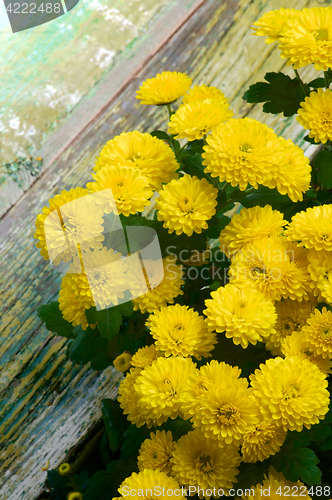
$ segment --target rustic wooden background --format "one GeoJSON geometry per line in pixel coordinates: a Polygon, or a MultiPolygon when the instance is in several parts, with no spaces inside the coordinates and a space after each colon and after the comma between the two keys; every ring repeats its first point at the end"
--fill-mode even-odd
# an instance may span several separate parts
{"type": "MultiPolygon", "coordinates": [[[[188,73],[196,84],[216,85],[229,97],[236,117],[250,116],[263,121],[287,138],[291,138],[306,149],[309,156],[313,147],[302,141],[303,130],[294,119],[286,119],[281,116],[263,115],[261,105],[251,106],[242,100],[242,95],[251,83],[263,79],[265,72],[283,70],[291,75],[291,70],[280,57],[275,45],[266,45],[263,38],[251,36],[251,26],[265,11],[290,6],[286,0],[227,0],[182,0],[179,4],[152,25],[147,35],[131,57],[124,57],[118,64],[73,111],[64,123],[44,144],[40,153],[44,160],[44,170],[40,176],[2,218],[0,222],[1,275],[0,280],[1,299],[0,340],[0,476],[2,480],[0,496],[4,500],[34,500],[43,489],[46,473],[43,468],[49,460],[51,468],[57,467],[66,457],[71,448],[77,444],[101,417],[101,400],[105,397],[115,397],[120,376],[110,368],[99,374],[86,367],[77,366],[66,360],[66,340],[49,333],[36,315],[36,308],[41,304],[57,298],[61,279],[40,256],[33,239],[35,218],[49,199],[62,190],[84,185],[88,181],[96,157],[106,141],[124,131],[134,130],[149,131],[155,128],[166,128],[166,109],[139,105],[135,93],[142,81],[164,70],[174,70],[188,73]]],[[[309,0],[294,0],[291,7],[300,8],[315,5],[309,0]]],[[[301,71],[305,79],[314,72],[310,67],[301,71]]]]}

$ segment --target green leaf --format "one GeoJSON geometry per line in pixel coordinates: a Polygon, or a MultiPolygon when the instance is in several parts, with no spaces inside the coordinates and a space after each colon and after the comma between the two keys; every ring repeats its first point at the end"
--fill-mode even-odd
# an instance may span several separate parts
{"type": "Polygon", "coordinates": [[[260,186],[255,191],[249,194],[243,199],[240,202],[244,207],[249,208],[259,205],[260,206],[264,206],[268,204],[274,209],[280,210],[282,205],[290,202],[289,196],[285,195],[281,195],[276,188],[274,189],[270,189],[264,186],[260,186]]]}
{"type": "MultiPolygon", "coordinates": [[[[329,408],[329,410],[327,414],[326,414],[324,419],[324,423],[332,424],[332,403],[329,408]]],[[[330,307],[327,304],[323,303],[321,304],[319,304],[319,306],[322,305],[324,307],[330,307]]]]}
{"type": "Polygon", "coordinates": [[[217,198],[217,206],[215,207],[216,211],[217,214],[222,211],[226,211],[225,208],[229,205],[228,203],[227,196],[226,192],[219,192],[217,198]]]}
{"type": "Polygon", "coordinates": [[[123,440],[123,435],[125,431],[128,426],[128,422],[121,409],[118,401],[110,399],[104,399],[102,402],[102,411],[103,419],[105,426],[107,434],[109,445],[113,454],[120,448],[123,440]]]}
{"type": "Polygon", "coordinates": [[[209,226],[209,227],[205,234],[209,238],[218,238],[220,234],[220,233],[230,222],[230,218],[226,216],[221,217],[223,218],[219,218],[219,223],[216,225],[209,226]]]}
{"type": "Polygon", "coordinates": [[[287,480],[294,482],[300,480],[310,485],[320,484],[322,474],[320,470],[317,466],[319,460],[314,452],[310,449],[299,445],[298,440],[289,440],[287,439],[279,452],[272,458],[272,464],[276,469],[277,471],[282,472],[287,480]]]}
{"type": "Polygon", "coordinates": [[[306,135],[303,139],[304,140],[307,142],[311,143],[312,144],[317,145],[317,144],[314,139],[315,138],[310,138],[309,135],[310,134],[306,135]]]}
{"type": "Polygon", "coordinates": [[[185,420],[179,417],[175,418],[177,419],[169,419],[163,424],[159,427],[159,430],[163,430],[167,432],[171,430],[173,438],[174,441],[178,441],[182,436],[186,434],[193,429],[191,422],[189,420],[185,420]]]}
{"type": "Polygon", "coordinates": [[[101,460],[105,468],[107,467],[112,460],[112,458],[109,445],[107,434],[105,431],[101,439],[99,447],[99,452],[101,460]]]}
{"type": "Polygon", "coordinates": [[[113,336],[117,335],[119,331],[122,324],[122,317],[120,313],[114,308],[109,308],[98,311],[98,327],[101,336],[107,338],[105,339],[111,340],[113,336]]]}
{"type": "Polygon", "coordinates": [[[129,476],[134,472],[137,472],[137,462],[130,457],[127,461],[119,460],[113,461],[107,466],[107,470],[98,471],[88,480],[88,488],[84,495],[84,500],[111,500],[115,497],[119,497],[118,489],[121,483],[129,476]]]}
{"type": "Polygon", "coordinates": [[[210,184],[212,183],[211,178],[208,174],[204,172],[206,167],[202,164],[202,159],[201,154],[197,153],[193,155],[189,153],[183,152],[180,157],[181,162],[184,166],[183,169],[186,173],[192,175],[190,176],[195,176],[200,179],[206,178],[210,184]]]}
{"type": "Polygon", "coordinates": [[[124,317],[130,317],[133,313],[134,312],[132,300],[127,302],[123,303],[116,306],[116,310],[124,317]]]}
{"type": "Polygon", "coordinates": [[[249,489],[259,483],[262,484],[264,479],[264,475],[268,475],[268,466],[265,460],[264,462],[258,462],[253,464],[251,463],[246,463],[242,462],[239,468],[239,474],[237,477],[238,481],[236,484],[236,489],[249,489]]]}
{"type": "Polygon", "coordinates": [[[48,304],[41,306],[37,308],[37,313],[40,319],[45,322],[47,329],[64,337],[72,339],[75,338],[74,328],[72,324],[67,321],[63,318],[62,313],[59,308],[59,302],[55,301],[48,304]]]}
{"type": "Polygon", "coordinates": [[[88,322],[88,324],[93,325],[97,323],[98,321],[98,316],[97,318],[98,312],[95,306],[91,306],[90,308],[85,310],[86,317],[88,322]]]}
{"type": "Polygon", "coordinates": [[[319,152],[315,158],[314,163],[314,167],[319,170],[317,177],[318,182],[325,188],[328,189],[332,189],[332,153],[326,150],[324,150],[319,152]]]}
{"type": "Polygon", "coordinates": [[[320,78],[322,77],[318,78],[317,78],[308,83],[308,86],[312,88],[321,88],[325,87],[325,82],[324,78],[320,78]]]}
{"type": "Polygon", "coordinates": [[[156,137],[161,140],[168,142],[169,144],[172,148],[176,155],[180,148],[180,143],[172,136],[163,131],[159,130],[150,133],[151,136],[156,137]]]}
{"type": "Polygon", "coordinates": [[[319,448],[324,451],[327,450],[332,450],[332,432],[329,437],[322,442],[318,444],[319,448]]]}
{"type": "Polygon", "coordinates": [[[111,361],[109,357],[107,356],[106,351],[108,345],[108,341],[99,334],[98,328],[92,329],[89,327],[85,331],[79,326],[74,329],[77,337],[69,343],[69,359],[75,363],[84,364],[91,362],[92,369],[99,370],[105,369],[108,365],[109,367],[111,361]]]}
{"type": "Polygon", "coordinates": [[[50,487],[51,491],[52,499],[57,500],[65,500],[69,492],[72,491],[72,486],[68,477],[61,477],[56,469],[52,469],[47,471],[47,475],[46,484],[50,487]]]}
{"type": "Polygon", "coordinates": [[[122,460],[127,461],[133,457],[137,456],[140,447],[143,441],[149,437],[152,430],[147,428],[146,425],[139,428],[134,425],[129,425],[127,429],[124,434],[125,440],[121,448],[121,456],[122,460]]]}
{"type": "MultiPolygon", "coordinates": [[[[250,86],[248,90],[243,94],[243,99],[250,103],[254,103],[265,102],[262,110],[266,113],[270,113],[274,114],[283,113],[285,117],[295,115],[300,107],[300,103],[305,99],[299,83],[296,78],[292,80],[290,77],[282,73],[271,72],[266,74],[264,78],[269,83],[263,82],[258,82],[250,86]]],[[[307,86],[308,93],[309,95],[309,87],[307,86]]]]}
{"type": "MultiPolygon", "coordinates": [[[[182,151],[184,152],[192,154],[198,153],[201,154],[203,153],[204,140],[202,139],[198,140],[196,140],[188,142],[184,150],[182,151]]],[[[181,159],[182,152],[180,152],[179,155],[179,159],[181,159]]]]}
{"type": "Polygon", "coordinates": [[[123,315],[130,316],[133,312],[133,306],[131,300],[127,303],[121,304],[120,305],[97,311],[97,309],[93,306],[86,310],[86,314],[89,324],[93,324],[98,323],[98,328],[101,336],[111,340],[113,336],[117,334],[122,324],[122,317],[121,310],[123,313],[123,315]]]}

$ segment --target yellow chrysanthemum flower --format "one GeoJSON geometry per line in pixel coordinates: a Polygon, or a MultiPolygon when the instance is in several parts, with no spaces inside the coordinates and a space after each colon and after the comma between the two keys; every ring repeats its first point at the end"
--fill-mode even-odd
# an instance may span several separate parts
{"type": "Polygon", "coordinates": [[[159,357],[149,366],[145,367],[137,378],[135,385],[135,389],[139,397],[138,404],[141,410],[141,414],[148,418],[158,420],[158,425],[166,421],[169,417],[174,419],[178,416],[181,402],[181,393],[187,379],[194,375],[195,365],[189,358],[173,357],[167,358],[159,357]]]}
{"type": "Polygon", "coordinates": [[[175,448],[175,443],[173,439],[171,431],[161,431],[157,430],[156,433],[150,433],[150,439],[146,439],[142,444],[139,450],[139,454],[137,459],[138,463],[138,467],[140,471],[147,469],[162,471],[168,475],[171,475],[172,470],[172,466],[170,459],[175,448]]]}
{"type": "Polygon", "coordinates": [[[67,496],[67,500],[82,500],[83,498],[83,494],[80,492],[69,492],[67,496]]]}
{"type": "Polygon", "coordinates": [[[147,366],[151,365],[154,360],[156,360],[159,354],[154,344],[151,344],[153,345],[143,347],[139,349],[138,350],[133,356],[131,360],[131,365],[136,368],[143,369],[147,366]]]}
{"type": "Polygon", "coordinates": [[[288,25],[289,21],[294,19],[300,12],[294,9],[288,9],[282,8],[280,9],[267,12],[257,21],[254,24],[253,30],[255,31],[253,35],[261,36],[265,36],[269,37],[264,41],[268,44],[278,41],[284,30],[286,30],[288,25]]]}
{"type": "Polygon", "coordinates": [[[85,309],[95,306],[99,309],[104,309],[113,305],[119,305],[119,299],[124,299],[124,292],[128,290],[127,262],[122,257],[121,253],[115,253],[112,249],[108,250],[105,246],[102,249],[84,253],[82,262],[78,257],[74,259],[69,268],[69,274],[73,281],[73,288],[78,299],[85,309]],[[83,261],[84,273],[82,268],[83,261]]]}
{"type": "Polygon", "coordinates": [[[302,253],[298,252],[298,248],[290,243],[284,238],[280,236],[278,237],[266,237],[259,239],[243,248],[241,251],[236,254],[232,260],[229,272],[230,282],[235,285],[247,287],[261,291],[267,299],[272,301],[284,298],[290,298],[293,300],[300,300],[308,298],[308,292],[310,289],[310,277],[307,270],[308,262],[306,258],[306,250],[302,253]]]}
{"type": "Polygon", "coordinates": [[[202,230],[208,228],[207,222],[216,212],[215,208],[217,201],[218,190],[210,185],[206,179],[199,179],[195,176],[191,176],[187,174],[177,180],[173,180],[168,184],[164,186],[156,202],[157,215],[159,221],[164,221],[164,227],[168,229],[170,234],[175,231],[178,236],[184,232],[187,236],[191,236],[195,232],[200,234],[202,230]]]}
{"type": "Polygon", "coordinates": [[[162,308],[160,311],[156,311],[148,317],[146,324],[150,329],[150,332],[155,340],[156,347],[161,351],[165,353],[165,356],[193,356],[200,361],[204,357],[211,357],[210,351],[214,349],[214,346],[217,342],[217,336],[207,324],[202,316],[201,316],[193,309],[178,304],[162,308]]]}
{"type": "Polygon", "coordinates": [[[174,303],[174,298],[183,294],[181,287],[184,283],[182,279],[182,267],[176,264],[174,259],[170,256],[163,259],[163,270],[164,276],[161,280],[159,265],[159,261],[144,260],[144,263],[148,265],[149,272],[145,274],[149,285],[149,292],[144,294],[144,292],[139,289],[141,282],[141,270],[136,278],[134,271],[134,267],[130,269],[131,275],[130,277],[133,283],[133,288],[137,282],[137,298],[133,299],[134,310],[140,309],[142,313],[147,311],[151,313],[165,306],[169,303],[174,303]],[[159,283],[156,287],[153,283],[159,283]]]}
{"type": "Polygon", "coordinates": [[[149,428],[161,425],[166,420],[162,418],[158,419],[150,418],[145,415],[138,403],[140,397],[135,388],[136,381],[141,372],[141,370],[137,368],[131,368],[130,371],[120,383],[118,395],[118,400],[124,414],[130,422],[138,427],[145,425],[149,428]]]}
{"type": "Polygon", "coordinates": [[[36,223],[36,230],[34,237],[39,240],[36,244],[45,260],[51,259],[56,266],[62,261],[69,262],[78,252],[78,244],[81,250],[88,250],[91,248],[101,248],[104,238],[103,234],[102,217],[103,213],[96,205],[94,200],[86,196],[88,194],[88,190],[78,187],[68,192],[64,190],[53,198],[49,200],[50,207],[44,207],[42,213],[37,216],[36,223]]]}
{"type": "Polygon", "coordinates": [[[318,88],[317,91],[312,91],[308,97],[306,97],[304,102],[301,102],[301,107],[298,111],[297,121],[307,130],[309,130],[309,137],[314,139],[318,144],[319,142],[326,143],[327,141],[332,139],[332,91],[329,89],[318,88]]]}
{"type": "Polygon", "coordinates": [[[186,75],[184,73],[167,71],[160,74],[157,74],[156,77],[144,81],[137,93],[136,98],[140,100],[141,104],[154,105],[163,105],[171,103],[187,92],[193,81],[186,75]]]}
{"type": "Polygon", "coordinates": [[[226,338],[232,338],[234,344],[240,345],[244,348],[248,347],[249,343],[255,344],[267,337],[274,331],[273,327],[277,317],[275,309],[271,301],[266,300],[263,294],[256,290],[252,290],[242,287],[237,287],[231,284],[228,284],[211,293],[212,298],[205,301],[207,308],[204,313],[207,317],[206,323],[218,332],[225,332],[226,338]]]}
{"type": "Polygon", "coordinates": [[[203,84],[199,86],[195,85],[193,88],[189,89],[188,93],[184,95],[183,100],[183,104],[188,104],[197,101],[204,101],[208,99],[221,101],[223,104],[228,103],[228,99],[225,96],[221,90],[213,86],[207,86],[203,84]]]}
{"type": "Polygon", "coordinates": [[[242,119],[233,119],[221,125],[213,130],[211,134],[207,136],[207,145],[203,147],[205,151],[202,156],[204,159],[203,164],[206,165],[205,172],[210,173],[212,177],[219,177],[219,181],[228,181],[233,187],[238,186],[243,192],[247,187],[248,183],[258,189],[258,184],[262,184],[266,181],[272,179],[277,171],[277,166],[282,157],[282,149],[277,141],[277,137],[273,130],[264,124],[256,120],[247,117],[242,119]]]}
{"type": "Polygon", "coordinates": [[[131,367],[131,362],[132,356],[131,354],[127,352],[123,352],[122,354],[118,356],[114,359],[113,364],[117,371],[124,373],[126,371],[131,367]]]}
{"type": "MultiPolygon", "coordinates": [[[[193,414],[195,414],[201,403],[201,399],[205,397],[208,391],[213,391],[217,387],[226,387],[230,380],[238,380],[242,371],[238,367],[234,367],[224,362],[219,362],[214,359],[199,369],[196,369],[191,378],[187,380],[181,395],[181,411],[183,418],[190,419],[193,414]]],[[[243,379],[244,388],[248,387],[245,379],[243,379]]]]}
{"type": "Polygon", "coordinates": [[[310,349],[310,345],[306,341],[306,336],[304,331],[294,331],[291,335],[286,337],[282,342],[281,347],[282,354],[286,357],[292,357],[296,356],[302,359],[307,359],[316,365],[322,372],[326,374],[331,373],[332,361],[329,357],[323,357],[322,354],[316,355],[310,349]]]}
{"type": "Polygon", "coordinates": [[[286,438],[286,431],[280,427],[277,427],[273,421],[265,420],[261,419],[257,424],[251,427],[244,433],[241,445],[241,450],[244,462],[255,463],[259,461],[262,461],[275,454],[279,451],[286,438]]]}
{"type": "Polygon", "coordinates": [[[73,472],[73,470],[72,466],[68,463],[62,463],[58,469],[58,472],[61,477],[66,477],[70,476],[73,472]]]}
{"type": "Polygon", "coordinates": [[[306,209],[308,210],[296,213],[292,218],[291,222],[285,231],[285,235],[290,239],[294,241],[300,241],[299,246],[303,246],[307,248],[314,248],[319,251],[320,250],[332,251],[332,205],[324,205],[306,209]]]}
{"type": "Polygon", "coordinates": [[[306,323],[316,304],[316,301],[312,300],[309,301],[305,300],[300,301],[288,299],[283,299],[285,300],[275,302],[275,306],[277,314],[277,320],[274,328],[266,342],[266,349],[270,350],[273,355],[280,355],[281,351],[280,347],[284,339],[295,332],[299,332],[306,323]]]}
{"type": "Polygon", "coordinates": [[[175,136],[176,139],[186,138],[189,142],[200,139],[203,137],[209,132],[214,129],[219,125],[233,117],[233,111],[229,109],[229,104],[220,99],[206,99],[202,101],[198,100],[181,105],[177,111],[172,115],[169,124],[169,133],[175,136]]]}
{"type": "Polygon", "coordinates": [[[328,385],[325,374],[320,371],[318,367],[308,360],[302,360],[297,357],[288,357],[284,359],[278,357],[273,359],[268,359],[265,364],[261,364],[250,377],[252,387],[264,419],[274,421],[276,425],[282,427],[286,430],[296,430],[300,432],[304,427],[309,428],[323,419],[328,410],[329,404],[329,393],[326,388],[328,385]]]}
{"type": "Polygon", "coordinates": [[[279,236],[283,231],[283,227],[287,222],[283,219],[283,214],[276,210],[273,210],[269,204],[263,207],[258,206],[247,209],[243,207],[239,214],[234,214],[230,222],[221,232],[219,237],[220,247],[225,254],[231,256],[249,243],[254,242],[257,237],[270,236],[279,236]]]}
{"type": "Polygon", "coordinates": [[[281,57],[287,59],[287,65],[293,65],[295,69],[305,66],[312,63],[317,71],[323,70],[325,71],[332,66],[332,7],[314,7],[309,9],[305,8],[294,19],[289,21],[288,25],[281,35],[279,47],[281,51],[281,57]]]}
{"type": "Polygon", "coordinates": [[[90,193],[96,193],[95,198],[96,204],[101,207],[102,211],[108,214],[113,211],[116,214],[122,214],[126,216],[144,211],[145,207],[149,205],[153,192],[149,183],[149,178],[141,174],[140,170],[133,167],[127,167],[120,165],[112,167],[106,167],[98,171],[97,174],[91,174],[95,181],[87,184],[90,193]]]}
{"type": "Polygon", "coordinates": [[[181,437],[177,443],[171,461],[173,464],[173,474],[176,480],[182,485],[186,487],[196,487],[197,493],[201,489],[199,497],[203,497],[202,491],[210,490],[211,494],[206,493],[205,498],[211,497],[213,488],[218,489],[225,488],[225,494],[237,481],[236,476],[239,472],[237,468],[241,462],[241,458],[238,452],[238,448],[233,445],[222,445],[214,440],[206,438],[195,430],[181,437]]]}
{"type": "Polygon", "coordinates": [[[205,393],[201,395],[199,405],[195,401],[191,408],[185,409],[191,417],[194,427],[204,434],[206,438],[220,441],[229,444],[233,443],[238,444],[248,427],[254,425],[257,421],[257,417],[253,411],[255,402],[251,390],[247,388],[248,384],[247,380],[243,378],[239,379],[231,375],[222,386],[211,386],[205,393]]]}
{"type": "Polygon", "coordinates": [[[67,273],[62,279],[60,291],[58,300],[60,309],[64,318],[75,326],[81,325],[82,329],[86,331],[88,324],[87,319],[85,313],[85,306],[81,302],[79,298],[76,294],[74,289],[74,285],[75,281],[73,276],[67,273]]]}
{"type": "Polygon", "coordinates": [[[303,200],[303,194],[310,188],[311,174],[311,167],[309,162],[310,160],[304,154],[303,150],[298,146],[293,143],[291,139],[286,140],[279,136],[278,141],[283,151],[283,157],[278,163],[278,169],[273,178],[264,182],[263,184],[271,189],[277,188],[280,194],[289,196],[289,197],[294,203],[303,200]]]}
{"type": "Polygon", "coordinates": [[[308,494],[308,489],[302,482],[298,481],[295,483],[286,480],[282,473],[277,472],[273,467],[269,467],[268,476],[264,476],[264,480],[261,484],[259,483],[255,486],[253,485],[251,489],[247,490],[241,498],[248,500],[266,500],[265,492],[269,491],[268,498],[271,500],[277,500],[286,496],[287,491],[292,491],[292,497],[298,500],[302,498],[306,500],[311,500],[311,498],[308,494]]]}
{"type": "Polygon", "coordinates": [[[171,148],[164,141],[152,136],[148,133],[143,133],[136,131],[126,133],[124,132],[110,140],[102,149],[94,167],[94,171],[97,172],[101,169],[107,167],[115,167],[119,165],[130,167],[140,170],[141,174],[149,178],[150,186],[158,191],[161,187],[161,183],[166,183],[177,177],[176,171],[179,165],[171,148]]]}
{"type": "Polygon", "coordinates": [[[319,301],[325,301],[330,304],[332,304],[332,256],[331,252],[324,250],[318,251],[311,247],[308,254],[309,265],[308,268],[312,282],[312,287],[315,295],[317,295],[319,301]]]}
{"type": "Polygon", "coordinates": [[[314,353],[314,355],[321,355],[325,358],[332,358],[332,312],[323,307],[322,312],[321,312],[316,308],[313,313],[307,321],[307,325],[302,328],[302,333],[305,338],[305,343],[308,349],[314,353]]]}
{"type": "Polygon", "coordinates": [[[120,498],[128,498],[129,494],[131,500],[152,500],[156,495],[159,499],[178,500],[180,496],[184,496],[184,491],[181,490],[177,481],[172,477],[167,476],[165,472],[146,469],[138,473],[134,473],[129,477],[124,480],[118,490],[121,496],[120,498]],[[155,491],[158,492],[154,495],[150,493],[155,491]],[[156,486],[159,489],[155,490],[156,486]]]}

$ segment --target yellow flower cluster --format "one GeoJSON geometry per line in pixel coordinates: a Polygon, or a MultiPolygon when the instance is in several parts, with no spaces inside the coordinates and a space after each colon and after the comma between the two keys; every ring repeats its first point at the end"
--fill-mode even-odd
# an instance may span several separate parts
{"type": "Polygon", "coordinates": [[[274,500],[278,498],[286,496],[285,492],[289,491],[293,492],[292,496],[296,499],[299,500],[303,498],[307,500],[312,500],[308,493],[308,489],[301,481],[297,481],[296,483],[286,480],[282,473],[278,472],[270,465],[267,477],[265,474],[263,482],[253,486],[251,490],[246,490],[245,495],[241,496],[243,500],[262,500],[268,495],[269,498],[274,500]]]}
{"type": "Polygon", "coordinates": [[[311,167],[308,159],[304,156],[303,151],[290,140],[286,140],[276,135],[272,129],[254,119],[246,117],[241,119],[233,119],[214,129],[207,139],[207,145],[203,147],[205,151],[202,156],[204,159],[203,163],[206,167],[205,172],[210,173],[212,177],[219,177],[219,181],[228,181],[233,187],[238,186],[243,192],[249,184],[257,189],[259,183],[272,189],[276,187],[281,194],[287,194],[295,202],[303,199],[303,193],[309,189],[311,167]]]}
{"type": "MultiPolygon", "coordinates": [[[[119,387],[118,401],[128,420],[138,427],[159,427],[169,420],[187,420],[189,432],[176,439],[170,430],[156,430],[142,443],[138,453],[138,471],[122,482],[118,491],[122,497],[152,498],[147,492],[157,485],[171,498],[181,496],[188,486],[207,491],[197,496],[211,498],[213,488],[223,488],[226,495],[237,481],[241,461],[251,463],[262,461],[279,452],[285,441],[287,432],[308,428],[324,419],[329,407],[328,377],[332,368],[332,205],[321,205],[296,213],[289,222],[269,205],[238,209],[225,228],[220,221],[224,199],[233,202],[237,193],[251,187],[249,192],[263,185],[298,203],[309,188],[311,168],[302,150],[291,141],[278,136],[271,128],[249,117],[235,119],[223,91],[200,84],[191,88],[191,79],[182,73],[166,71],[142,83],[136,97],[142,104],[168,107],[170,135],[153,135],[136,131],[123,133],[112,139],[102,148],[86,188],[78,188],[56,195],[37,217],[35,237],[42,256],[56,265],[65,263],[68,267],[61,284],[59,307],[65,320],[86,330],[88,326],[86,311],[95,306],[97,310],[119,305],[124,300],[132,300],[134,310],[144,314],[146,345],[129,353],[124,346],[112,363],[124,375],[119,387]],[[112,248],[113,232],[126,219],[139,227],[147,207],[151,207],[149,225],[163,226],[162,235],[171,234],[189,254],[197,240],[197,259],[177,257],[170,253],[160,261],[129,253],[126,257],[112,248]],[[228,278],[221,286],[208,278],[206,286],[199,282],[197,309],[193,307],[191,289],[185,284],[183,264],[211,272],[208,257],[215,255],[218,232],[220,249],[230,260],[228,278]],[[244,356],[261,347],[268,360],[246,378],[236,366],[209,358],[216,352],[221,360],[220,347],[236,349],[233,344],[242,347],[244,356]],[[169,105],[181,97],[183,102],[174,113],[169,105]],[[194,176],[186,172],[187,163],[193,165],[194,176]],[[212,233],[202,234],[210,223],[214,225],[212,233]],[[175,139],[190,141],[183,145],[175,139]]],[[[267,36],[267,43],[279,41],[282,54],[296,68],[312,63],[320,70],[332,65],[332,8],[314,8],[302,10],[284,9],[267,13],[256,23],[255,34],[267,36]]],[[[332,140],[332,91],[319,89],[309,95],[301,105],[298,120],[316,141],[325,142],[332,140]]],[[[271,497],[277,498],[279,488],[294,485],[271,468],[263,483],[255,486],[255,496],[263,497],[260,488],[271,488],[271,497]]],[[[135,316],[128,323],[134,331],[138,324],[135,316]]]]}
{"type": "Polygon", "coordinates": [[[310,64],[314,64],[316,70],[326,70],[332,66],[332,7],[315,7],[311,8],[306,8],[300,11],[293,9],[283,9],[268,12],[261,17],[254,25],[255,35],[264,36],[268,37],[265,43],[271,43],[279,40],[279,46],[282,58],[288,59],[287,64],[292,65],[297,69],[310,64]]]}

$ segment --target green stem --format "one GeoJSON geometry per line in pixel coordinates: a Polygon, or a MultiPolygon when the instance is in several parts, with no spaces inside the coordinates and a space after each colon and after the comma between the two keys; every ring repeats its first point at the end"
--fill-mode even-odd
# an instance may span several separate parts
{"type": "Polygon", "coordinates": [[[325,70],[324,72],[324,76],[325,88],[328,89],[329,87],[329,79],[328,74],[325,70]]]}
{"type": "Polygon", "coordinates": [[[251,193],[255,191],[256,189],[255,187],[251,187],[245,191],[245,193],[246,195],[251,193]]]}
{"type": "Polygon", "coordinates": [[[170,104],[166,104],[166,105],[168,112],[169,116],[169,120],[171,120],[172,112],[170,104]]]}
{"type": "Polygon", "coordinates": [[[303,93],[303,94],[305,98],[308,94],[304,84],[297,70],[296,70],[293,65],[293,69],[297,79],[299,81],[300,87],[303,93]]]}
{"type": "Polygon", "coordinates": [[[221,193],[225,191],[229,185],[229,183],[225,181],[224,185],[220,188],[219,187],[219,192],[221,193]]]}

